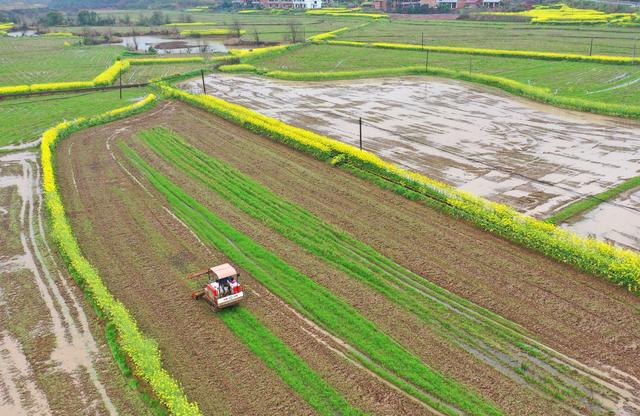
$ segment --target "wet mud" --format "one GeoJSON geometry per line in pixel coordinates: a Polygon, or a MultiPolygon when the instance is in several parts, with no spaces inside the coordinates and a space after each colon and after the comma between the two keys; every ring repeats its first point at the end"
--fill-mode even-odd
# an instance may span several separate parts
{"type": "MultiPolygon", "coordinates": [[[[585,196],[601,192],[640,173],[637,155],[640,142],[637,132],[640,125],[625,120],[584,114],[532,103],[485,87],[454,81],[419,77],[331,82],[288,82],[253,76],[239,76],[213,74],[206,77],[207,93],[246,106],[262,113],[354,145],[359,143],[359,118],[363,118],[363,147],[390,161],[497,202],[506,203],[521,211],[539,218],[544,218],[585,196]]],[[[598,228],[606,228],[613,242],[620,233],[618,222],[604,218],[598,228]]],[[[194,92],[201,92],[200,80],[183,83],[184,88],[194,92]]],[[[626,238],[621,244],[640,249],[640,238],[636,237],[630,245],[626,238]]],[[[640,227],[640,212],[633,216],[634,226],[640,227]]],[[[576,231],[585,234],[597,232],[577,226],[576,231]]]]}
{"type": "MultiPolygon", "coordinates": [[[[103,360],[110,357],[105,345],[99,345],[91,332],[90,321],[84,311],[81,294],[70,278],[61,272],[45,235],[45,223],[38,155],[32,152],[18,152],[0,155],[0,222],[6,232],[0,240],[0,414],[21,415],[56,415],[89,414],[113,416],[119,414],[114,401],[110,383],[106,381],[103,360]]],[[[116,397],[118,403],[125,399],[116,397]]]]}

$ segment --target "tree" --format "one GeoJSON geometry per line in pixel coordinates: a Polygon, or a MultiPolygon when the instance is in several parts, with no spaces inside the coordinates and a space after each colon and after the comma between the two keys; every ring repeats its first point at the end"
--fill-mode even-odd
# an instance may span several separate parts
{"type": "Polygon", "coordinates": [[[254,29],[254,40],[256,45],[260,45],[260,40],[259,33],[257,29],[254,29]]]}
{"type": "Polygon", "coordinates": [[[298,42],[298,38],[300,34],[299,28],[300,26],[298,22],[293,21],[289,23],[289,31],[290,39],[291,43],[296,43],[298,42]]]}
{"type": "Polygon", "coordinates": [[[234,36],[238,38],[240,38],[241,34],[241,28],[240,23],[236,20],[234,20],[231,25],[231,32],[232,36],[234,36]]]}
{"type": "Polygon", "coordinates": [[[46,26],[60,26],[64,24],[65,20],[64,16],[59,12],[48,12],[45,17],[41,19],[41,23],[45,25],[46,26]]]}
{"type": "Polygon", "coordinates": [[[77,18],[78,25],[83,26],[94,26],[98,24],[98,16],[96,12],[92,11],[83,10],[78,13],[77,18]]]}
{"type": "Polygon", "coordinates": [[[150,17],[149,23],[154,26],[162,25],[165,21],[164,14],[160,11],[157,10],[152,13],[151,19],[150,17]]]}

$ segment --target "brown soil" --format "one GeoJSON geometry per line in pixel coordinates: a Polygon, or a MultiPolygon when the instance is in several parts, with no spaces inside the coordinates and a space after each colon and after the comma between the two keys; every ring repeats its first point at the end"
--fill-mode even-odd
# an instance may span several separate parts
{"type": "MultiPolygon", "coordinates": [[[[191,233],[165,210],[157,199],[141,188],[113,158],[106,145],[115,132],[127,137],[130,132],[123,130],[137,120],[131,119],[73,135],[58,147],[58,163],[60,183],[66,205],[83,250],[96,266],[113,294],[127,305],[143,331],[159,342],[165,368],[179,380],[190,399],[198,402],[204,414],[314,414],[313,409],[296,394],[240,342],[203,302],[193,302],[190,297],[191,288],[181,276],[208,265],[228,261],[220,253],[200,245],[191,233]],[[233,392],[231,401],[223,392],[233,392]]],[[[355,406],[376,414],[431,414],[426,408],[340,357],[340,346],[324,337],[332,350],[316,339],[319,335],[250,277],[247,273],[243,273],[243,284],[250,300],[244,304],[355,406]]],[[[162,107],[142,116],[159,115],[167,108],[162,107]]]]}
{"type": "Polygon", "coordinates": [[[247,135],[244,130],[228,123],[214,135],[204,127],[204,120],[215,124],[199,110],[191,108],[179,114],[180,123],[164,117],[160,123],[187,137],[200,137],[194,142],[204,149],[258,180],[280,195],[350,233],[411,270],[468,299],[522,325],[543,342],[587,364],[611,366],[640,378],[640,361],[636,359],[640,349],[640,299],[625,290],[593,276],[583,273],[445,215],[356,179],[351,175],[266,139],[253,135],[247,135]]]}
{"type": "MultiPolygon", "coordinates": [[[[193,235],[167,214],[153,195],[147,193],[116,163],[123,160],[113,139],[129,137],[135,130],[163,124],[190,139],[197,145],[257,179],[281,195],[351,233],[398,262],[445,287],[526,326],[540,340],[594,367],[602,363],[639,375],[633,355],[619,344],[638,340],[638,299],[601,281],[569,269],[425,207],[379,189],[338,170],[195,109],[171,102],[141,116],[76,134],[62,143],[58,153],[72,158],[58,157],[62,192],[83,249],[98,267],[112,292],[129,307],[145,332],[159,341],[167,369],[181,381],[190,397],[199,402],[205,413],[228,411],[235,414],[260,413],[267,408],[276,413],[310,414],[312,410],[255,357],[203,306],[188,299],[189,288],[178,277],[212,262],[226,261],[221,254],[198,245],[193,235]],[[236,369],[214,367],[221,375],[213,380],[211,366],[202,360],[230,360],[244,363],[236,369]],[[221,402],[214,393],[221,385],[237,391],[238,403],[221,402]],[[110,141],[114,156],[105,145],[110,141]]],[[[561,410],[438,338],[409,314],[316,259],[189,181],[164,164],[163,168],[188,192],[195,194],[219,215],[337,294],[343,296],[384,330],[418,354],[427,363],[478,390],[511,414],[557,414],[561,410]]],[[[355,405],[379,414],[416,414],[424,411],[417,404],[342,359],[315,339],[290,311],[244,272],[244,284],[252,295],[245,305],[355,405]]]]}

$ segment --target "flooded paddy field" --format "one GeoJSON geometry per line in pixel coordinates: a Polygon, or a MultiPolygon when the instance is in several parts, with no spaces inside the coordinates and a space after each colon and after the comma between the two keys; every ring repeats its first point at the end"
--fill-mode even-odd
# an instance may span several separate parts
{"type": "MultiPolygon", "coordinates": [[[[208,93],[246,106],[289,123],[315,131],[354,145],[359,142],[359,117],[363,118],[363,148],[395,163],[497,202],[505,203],[538,218],[544,218],[575,201],[603,191],[639,173],[638,152],[640,141],[637,132],[640,125],[631,121],[585,114],[532,103],[486,87],[455,81],[421,77],[331,82],[288,82],[253,76],[237,76],[214,74],[206,78],[208,93]]],[[[604,216],[598,223],[599,232],[576,224],[575,230],[583,234],[603,235],[626,246],[640,249],[640,240],[636,237],[618,239],[631,225],[604,216]]],[[[200,80],[184,83],[183,88],[201,93],[200,80]]],[[[634,227],[640,227],[640,212],[628,210],[634,227]]]]}
{"type": "Polygon", "coordinates": [[[46,230],[37,153],[28,151],[19,151],[0,155],[0,227],[3,231],[0,235],[0,415],[67,415],[90,414],[94,415],[147,414],[137,393],[126,385],[126,381],[115,365],[101,333],[95,322],[84,311],[88,306],[71,278],[64,273],[61,261],[53,255],[53,248],[45,237],[46,230]]]}

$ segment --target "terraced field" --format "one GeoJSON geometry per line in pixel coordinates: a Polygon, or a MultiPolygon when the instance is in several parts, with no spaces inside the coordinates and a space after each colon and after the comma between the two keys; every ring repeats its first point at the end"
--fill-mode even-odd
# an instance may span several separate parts
{"type": "Polygon", "coordinates": [[[640,410],[640,366],[636,358],[640,337],[640,300],[629,293],[481,231],[465,223],[381,189],[372,184],[194,108],[168,101],[141,115],[74,134],[57,146],[58,178],[67,212],[82,248],[116,298],[125,303],[144,332],[158,341],[166,369],[181,382],[189,398],[199,403],[203,413],[258,414],[546,414],[634,414],[640,410]],[[217,314],[188,297],[193,288],[184,276],[195,269],[229,260],[240,267],[247,300],[240,307],[217,314]],[[220,389],[233,392],[233,400],[210,393],[220,389]]]}

